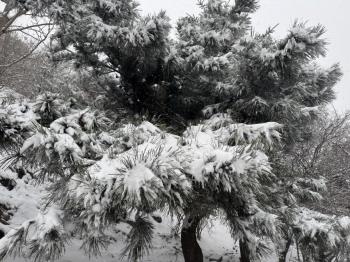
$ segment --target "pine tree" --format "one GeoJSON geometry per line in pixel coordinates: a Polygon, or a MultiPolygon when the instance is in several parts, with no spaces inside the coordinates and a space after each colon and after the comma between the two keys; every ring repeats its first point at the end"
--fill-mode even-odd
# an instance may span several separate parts
{"type": "Polygon", "coordinates": [[[232,46],[236,44],[247,32],[251,27],[249,15],[257,9],[257,1],[244,1],[238,0],[233,4],[226,1],[198,1],[202,12],[197,16],[188,16],[180,19],[177,24],[177,33],[179,39],[176,48],[181,70],[178,74],[182,87],[182,95],[184,103],[180,104],[181,108],[189,108],[193,115],[198,117],[202,109],[210,104],[211,106],[204,114],[212,113],[225,112],[224,110],[215,110],[215,105],[222,101],[221,91],[229,88],[233,88],[234,80],[233,72],[237,61],[234,56],[232,46]],[[196,107],[190,106],[192,102],[196,107]]]}
{"type": "Polygon", "coordinates": [[[335,98],[332,88],[342,74],[337,64],[325,70],[314,63],[315,59],[326,54],[326,42],[322,37],[325,30],[321,25],[309,27],[304,23],[295,23],[286,38],[277,40],[272,37],[272,30],[268,30],[264,35],[251,32],[250,14],[258,8],[257,1],[249,0],[238,0],[231,4],[220,0],[199,1],[203,12],[198,16],[190,16],[180,19],[177,26],[178,40],[169,40],[170,23],[164,11],[155,16],[139,16],[136,2],[123,0],[115,1],[56,1],[17,1],[22,5],[37,14],[45,13],[54,19],[58,25],[58,29],[53,38],[52,44],[53,58],[58,60],[73,59],[77,66],[91,66],[97,74],[101,76],[110,74],[116,77],[113,83],[107,78],[112,97],[118,106],[125,106],[137,112],[148,111],[154,114],[170,115],[173,119],[180,114],[184,121],[199,117],[202,108],[207,117],[216,112],[225,112],[229,109],[235,113],[234,118],[237,122],[258,123],[273,121],[289,124],[288,129],[293,129],[291,123],[309,116],[313,113],[317,106],[323,105],[335,98]]]}
{"type": "Polygon", "coordinates": [[[52,18],[58,25],[58,29],[52,39],[52,57],[54,61],[74,60],[76,67],[87,67],[92,68],[94,72],[100,79],[101,84],[109,87],[110,107],[115,109],[122,107],[130,109],[134,113],[148,113],[161,115],[169,122],[176,118],[180,121],[184,120],[168,107],[168,99],[177,92],[179,86],[173,73],[173,62],[167,58],[171,51],[169,33],[171,28],[169,19],[163,11],[156,15],[142,17],[137,10],[138,4],[132,0],[125,0],[113,1],[109,0],[99,1],[89,1],[75,0],[73,1],[18,1],[26,8],[33,10],[34,14],[45,14],[52,18]]]}
{"type": "MultiPolygon", "coordinates": [[[[202,112],[208,119],[201,125],[189,126],[180,138],[168,133],[162,136],[160,130],[147,124],[117,130],[124,135],[113,139],[113,155],[107,156],[101,153],[100,129],[84,127],[86,111],[70,113],[61,117],[52,110],[37,132],[22,145],[21,154],[40,169],[39,181],[52,180],[51,201],[57,205],[53,210],[64,210],[62,215],[55,215],[57,221],[64,221],[68,213],[82,211],[75,222],[84,239],[86,249],[98,252],[100,245],[104,246],[108,242],[104,231],[111,222],[123,222],[132,225],[127,253],[134,261],[148,249],[153,227],[149,218],[157,210],[166,208],[172,213],[184,216],[182,236],[183,248],[186,261],[200,261],[204,259],[195,238],[201,223],[210,215],[224,212],[234,237],[240,241],[241,260],[246,261],[261,256],[267,249],[264,237],[277,238],[277,210],[288,201],[282,194],[293,197],[300,193],[280,185],[284,175],[277,170],[273,176],[267,155],[272,155],[275,140],[279,141],[279,131],[283,123],[283,141],[289,145],[305,136],[300,127],[312,118],[319,107],[334,99],[333,87],[341,75],[338,65],[324,71],[314,60],[325,53],[324,30],[322,26],[308,27],[303,23],[295,23],[286,38],[281,40],[274,39],[271,31],[261,34],[251,33],[249,15],[257,9],[257,0],[238,0],[231,4],[218,0],[201,1],[202,14],[180,19],[177,26],[178,40],[170,40],[168,36],[170,28],[169,21],[164,12],[154,16],[141,17],[137,12],[135,2],[130,0],[102,1],[17,1],[37,14],[47,14],[57,22],[58,30],[53,38],[53,59],[73,59],[78,67],[92,67],[102,84],[107,86],[116,106],[140,113],[147,111],[186,125],[188,120],[199,119],[202,112]],[[115,179],[107,183],[90,169],[104,161],[115,162],[115,179]],[[70,187],[82,189],[82,195],[70,195],[66,192],[70,187]],[[175,141],[179,153],[188,157],[184,159],[167,147],[175,141]],[[69,199],[57,199],[57,193],[69,196],[69,199]],[[117,218],[115,212],[126,215],[117,218]],[[127,184],[136,180],[137,186],[127,184]],[[112,203],[116,198],[124,201],[112,203]],[[102,204],[96,200],[106,199],[102,204]]],[[[58,251],[62,251],[67,235],[58,222],[54,230],[47,230],[48,249],[59,243],[58,251]]],[[[30,227],[42,227],[34,221],[23,226],[8,240],[12,249],[5,249],[3,255],[10,254],[22,238],[30,227]]],[[[43,259],[45,248],[38,238],[33,245],[33,255],[43,259]]],[[[57,258],[57,253],[50,254],[50,258],[57,258]]],[[[87,119],[95,118],[90,114],[87,119]]]]}
{"type": "MultiPolygon", "coordinates": [[[[264,144],[268,145],[279,139],[278,124],[274,123],[255,125],[233,124],[228,117],[218,116],[201,125],[189,127],[182,137],[163,132],[147,121],[136,126],[130,125],[122,126],[113,132],[108,126],[111,122],[96,111],[65,108],[61,112],[62,116],[52,121],[48,127],[36,123],[32,135],[20,144],[19,156],[25,167],[36,171],[32,177],[39,183],[48,183],[48,195],[43,204],[42,214],[10,232],[0,241],[1,259],[10,255],[28,255],[38,261],[45,261],[59,258],[72,235],[79,236],[83,239],[82,247],[87,253],[98,255],[101,248],[106,247],[110,241],[108,230],[112,225],[123,223],[131,226],[124,254],[132,261],[136,261],[146,253],[151,246],[151,240],[155,224],[160,221],[154,213],[166,209],[170,215],[182,216],[192,194],[199,194],[208,196],[202,201],[209,209],[211,215],[223,209],[227,216],[233,235],[250,239],[255,251],[260,254],[265,243],[252,235],[276,237],[276,216],[268,212],[268,207],[260,200],[272,192],[273,185],[267,181],[273,178],[267,157],[263,152],[264,144]],[[237,217],[236,211],[238,206],[251,213],[249,219],[237,217]],[[236,145],[230,147],[229,142],[234,140],[236,145]]],[[[57,96],[40,96],[32,108],[37,108],[38,103],[43,105],[37,116],[39,123],[41,117],[47,120],[47,102],[56,103],[50,98],[57,96]]],[[[183,227],[192,222],[187,219],[183,227]]]]}
{"type": "MultiPolygon", "coordinates": [[[[310,129],[305,128],[307,123],[315,119],[318,110],[334,99],[334,93],[333,88],[341,76],[339,66],[335,65],[328,69],[322,69],[315,63],[315,59],[326,54],[325,50],[326,42],[322,37],[325,31],[322,26],[309,27],[304,23],[295,23],[286,38],[279,40],[275,40],[272,35],[273,31],[269,30],[263,34],[254,33],[249,30],[249,13],[257,9],[256,1],[238,1],[232,6],[223,1],[209,1],[201,4],[202,12],[198,17],[187,17],[179,21],[178,27],[180,55],[184,58],[187,74],[183,77],[189,81],[187,89],[203,94],[199,99],[206,106],[203,110],[204,115],[209,117],[217,112],[228,112],[234,121],[248,123],[263,123],[269,121],[275,121],[284,125],[283,132],[283,141],[287,147],[283,151],[287,150],[297,141],[304,141],[310,134],[310,129]]],[[[241,242],[241,249],[242,261],[250,261],[246,243],[241,242]]],[[[283,173],[279,173],[280,170],[274,170],[283,182],[283,173]]]]}

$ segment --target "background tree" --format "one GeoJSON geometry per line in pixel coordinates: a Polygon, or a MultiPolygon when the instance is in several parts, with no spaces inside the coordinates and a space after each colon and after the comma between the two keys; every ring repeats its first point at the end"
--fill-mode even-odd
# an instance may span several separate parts
{"type": "MultiPolygon", "coordinates": [[[[18,63],[16,63],[11,66],[0,67],[0,83],[1,87],[10,88],[25,95],[31,95],[32,92],[36,93],[36,89],[40,83],[40,77],[43,77],[44,73],[42,69],[49,63],[43,54],[35,54],[18,63]]],[[[18,56],[27,54],[31,47],[26,41],[15,34],[7,34],[0,37],[0,60],[5,64],[13,62],[18,56]]]]}
{"type": "Polygon", "coordinates": [[[40,85],[43,79],[48,76],[43,76],[47,71],[47,67],[45,68],[49,63],[42,49],[52,30],[52,25],[47,18],[37,16],[27,20],[23,26],[23,18],[29,18],[30,12],[21,6],[16,1],[10,0],[6,1],[0,1],[0,34],[0,87],[10,88],[24,95],[31,95],[36,88],[40,85]]]}
{"type": "Polygon", "coordinates": [[[296,213],[290,212],[285,215],[285,226],[283,232],[286,243],[281,254],[280,261],[286,261],[286,256],[292,244],[298,247],[300,245],[301,252],[305,259],[311,258],[316,259],[330,259],[342,252],[342,244],[338,242],[336,247],[333,246],[331,239],[334,230],[332,224],[338,224],[334,219],[333,215],[343,216],[348,214],[348,206],[346,202],[348,198],[347,190],[348,192],[347,181],[348,177],[347,144],[349,128],[349,114],[339,115],[335,113],[325,111],[320,113],[320,117],[305,129],[313,130],[308,139],[295,143],[293,149],[281,155],[280,161],[275,162],[281,164],[275,168],[284,174],[284,183],[289,185],[298,194],[295,194],[305,207],[312,209],[311,215],[315,218],[315,224],[320,223],[319,236],[314,239],[310,236],[310,232],[304,232],[305,228],[299,225],[306,216],[305,210],[301,212],[302,218],[298,218],[300,211],[298,208],[296,213]],[[309,195],[307,191],[300,190],[300,182],[305,184],[309,187],[317,189],[318,193],[309,195]],[[330,233],[322,232],[321,227],[328,228],[330,233]]]}
{"type": "Polygon", "coordinates": [[[27,24],[23,26],[20,21],[23,17],[31,15],[30,10],[26,8],[20,3],[22,1],[10,0],[0,0],[0,36],[7,34],[16,32],[28,37],[32,40],[32,45],[29,51],[6,64],[1,64],[1,67],[8,67],[13,64],[18,63],[27,57],[28,57],[43,43],[46,41],[49,35],[52,30],[52,24],[48,19],[47,21],[47,16],[42,16],[38,13],[36,16],[29,20],[28,20],[27,24]]]}

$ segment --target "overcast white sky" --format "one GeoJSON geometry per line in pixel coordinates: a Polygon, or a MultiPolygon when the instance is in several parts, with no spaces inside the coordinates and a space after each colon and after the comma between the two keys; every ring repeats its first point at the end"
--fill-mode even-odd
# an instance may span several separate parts
{"type": "MultiPolygon", "coordinates": [[[[326,38],[330,44],[328,47],[329,52],[326,58],[321,60],[321,63],[326,66],[338,62],[341,64],[344,75],[342,81],[336,86],[337,100],[333,103],[337,110],[341,111],[350,110],[350,15],[350,0],[260,0],[260,8],[257,13],[253,16],[253,23],[257,31],[265,31],[267,27],[279,24],[275,33],[277,37],[282,37],[286,34],[288,29],[295,19],[299,19],[303,21],[308,21],[310,25],[321,23],[327,28],[326,38]]],[[[197,0],[138,0],[141,5],[140,9],[147,13],[153,13],[161,9],[166,10],[173,21],[187,13],[191,14],[198,13],[197,0]]]]}

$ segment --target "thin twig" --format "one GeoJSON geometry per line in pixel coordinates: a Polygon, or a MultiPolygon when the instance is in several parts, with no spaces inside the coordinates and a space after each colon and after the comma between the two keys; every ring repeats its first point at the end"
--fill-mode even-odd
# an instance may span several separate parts
{"type": "Polygon", "coordinates": [[[0,65],[0,68],[7,68],[12,66],[20,62],[30,56],[47,38],[50,35],[51,31],[52,30],[48,31],[46,35],[39,41],[35,44],[33,48],[27,53],[23,55],[17,59],[8,64],[0,65]]]}
{"type": "Polygon", "coordinates": [[[16,19],[22,15],[24,15],[26,12],[26,10],[22,9],[18,11],[14,16],[10,18],[6,25],[0,30],[0,36],[5,33],[6,33],[8,28],[14,23],[16,19]]]}
{"type": "Polygon", "coordinates": [[[28,26],[22,27],[20,27],[20,26],[6,31],[6,33],[16,32],[30,29],[37,27],[46,26],[52,26],[53,24],[49,22],[48,23],[36,24],[28,26]]]}

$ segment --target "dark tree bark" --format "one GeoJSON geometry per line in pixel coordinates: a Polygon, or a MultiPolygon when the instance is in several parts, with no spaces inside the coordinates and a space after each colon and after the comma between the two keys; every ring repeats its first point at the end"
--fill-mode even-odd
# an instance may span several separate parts
{"type": "MultiPolygon", "coordinates": [[[[244,238],[242,240],[241,238],[239,242],[240,254],[240,262],[251,262],[251,251],[248,244],[248,240],[244,238]]],[[[252,215],[246,210],[245,205],[246,204],[242,203],[238,206],[237,211],[240,218],[246,218],[252,215]]]]}
{"type": "Polygon", "coordinates": [[[292,237],[289,237],[286,243],[284,250],[280,253],[279,258],[279,262],[286,262],[287,255],[289,251],[290,247],[292,243],[292,237]]]}
{"type": "Polygon", "coordinates": [[[198,243],[197,240],[197,228],[201,219],[200,217],[194,216],[196,217],[189,216],[185,218],[181,232],[181,244],[185,262],[203,262],[203,254],[201,248],[198,243]]]}
{"type": "Polygon", "coordinates": [[[240,253],[240,262],[251,262],[250,255],[250,250],[248,244],[246,240],[241,240],[239,241],[240,253]]]}

